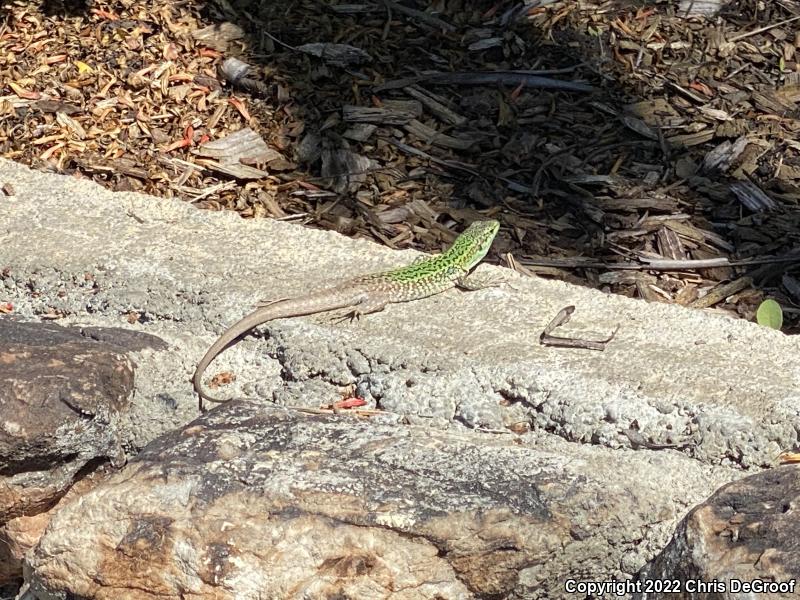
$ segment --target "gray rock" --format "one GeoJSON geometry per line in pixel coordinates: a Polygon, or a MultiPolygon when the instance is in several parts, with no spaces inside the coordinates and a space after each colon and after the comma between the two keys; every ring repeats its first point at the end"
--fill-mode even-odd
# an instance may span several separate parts
{"type": "Polygon", "coordinates": [[[9,526],[11,520],[45,514],[70,488],[74,482],[109,460],[122,461],[121,413],[127,408],[133,390],[133,365],[120,351],[120,347],[86,339],[78,330],[64,328],[54,324],[26,323],[4,316],[0,321],[0,470],[0,537],[4,542],[0,551],[0,583],[21,576],[20,555],[35,542],[31,527],[18,523],[9,526]]]}
{"type": "Polygon", "coordinates": [[[432,599],[564,597],[565,578],[594,579],[605,577],[611,564],[630,554],[639,555],[664,533],[661,525],[683,511],[675,486],[688,479],[701,488],[707,475],[697,462],[678,474],[679,455],[652,457],[648,465],[609,453],[597,464],[588,449],[534,448],[519,444],[516,437],[435,431],[427,427],[400,427],[345,417],[317,416],[237,401],[216,408],[182,429],[157,438],[123,469],[57,513],[28,562],[29,584],[38,596],[104,598],[124,587],[128,598],[176,597],[185,596],[246,599],[267,598],[375,598],[432,599]],[[649,482],[647,472],[657,469],[663,477],[649,482]]]}
{"type": "Polygon", "coordinates": [[[800,577],[800,556],[797,551],[798,532],[794,529],[798,522],[796,511],[800,497],[800,474],[796,466],[784,466],[777,469],[756,474],[726,485],[707,500],[693,509],[680,523],[672,539],[665,549],[638,574],[638,591],[633,597],[638,600],[676,599],[771,598],[798,598],[800,594],[797,582],[800,577]]]}

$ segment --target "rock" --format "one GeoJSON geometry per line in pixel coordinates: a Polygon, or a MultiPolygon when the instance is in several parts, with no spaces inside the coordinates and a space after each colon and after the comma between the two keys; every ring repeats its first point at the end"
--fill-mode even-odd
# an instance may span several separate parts
{"type": "Polygon", "coordinates": [[[19,557],[36,539],[48,518],[39,516],[49,510],[77,480],[103,462],[120,455],[119,416],[126,407],[133,388],[133,364],[120,352],[120,347],[85,339],[78,330],[64,328],[54,324],[23,323],[10,318],[1,318],[0,323],[0,463],[0,537],[4,540],[0,584],[21,575],[19,557]],[[28,521],[8,524],[13,520],[24,516],[28,521]]]}
{"type": "Polygon", "coordinates": [[[800,473],[795,466],[786,466],[747,477],[724,486],[705,502],[696,507],[681,521],[671,541],[658,556],[641,570],[638,577],[642,593],[635,594],[634,598],[651,600],[661,598],[680,599],[745,597],[772,598],[797,598],[800,592],[795,585],[800,576],[800,556],[796,551],[798,535],[797,505],[800,494],[800,473]],[[670,593],[654,591],[645,594],[646,588],[660,581],[676,582],[677,587],[670,593]]]}
{"type": "Polygon", "coordinates": [[[223,404],[185,427],[153,441],[119,473],[58,512],[27,563],[28,580],[35,593],[106,599],[123,588],[128,599],[188,596],[210,598],[424,598],[453,599],[488,597],[550,598],[562,596],[565,577],[570,573],[581,580],[599,577],[597,556],[622,553],[642,543],[642,522],[668,519],[672,509],[645,484],[641,492],[626,486],[632,474],[608,455],[619,480],[611,484],[606,467],[515,444],[515,437],[446,432],[331,416],[313,416],[242,401],[223,404]]]}
{"type": "MultiPolygon", "coordinates": [[[[94,487],[115,470],[109,465],[104,465],[97,470],[78,480],[54,506],[47,511],[28,516],[24,515],[10,520],[0,526],[0,582],[9,582],[17,580],[23,574],[23,560],[26,553],[38,543],[39,539],[56,511],[63,505],[73,500],[94,487]]],[[[0,592],[0,597],[7,597],[0,592]]]]}
{"type": "MultiPolygon", "coordinates": [[[[139,460],[79,500],[65,503],[27,564],[29,580],[43,590],[85,590],[85,597],[240,597],[306,595],[311,598],[340,592],[351,596],[569,598],[565,583],[629,579],[665,547],[681,518],[723,484],[772,463],[778,452],[795,444],[798,430],[799,339],[749,323],[660,303],[645,303],[544,279],[512,277],[508,285],[474,294],[451,292],[416,302],[398,304],[357,324],[331,324],[329,315],[280,320],[225,351],[208,376],[229,370],[238,380],[220,392],[228,397],[245,395],[311,409],[355,395],[367,402],[369,421],[299,416],[249,405],[227,406],[186,427],[197,411],[189,379],[196,362],[226,326],[242,317],[257,299],[295,296],[330,285],[341,277],[384,270],[413,261],[366,242],[266,219],[243,220],[231,212],[202,212],[180,201],[106,192],[88,181],[43,174],[0,160],[0,181],[12,181],[17,197],[5,203],[0,268],[5,302],[24,314],[65,315],[84,324],[152,331],[169,342],[169,352],[140,351],[126,448],[139,449],[166,434],[139,460]],[[538,344],[542,328],[567,302],[580,307],[567,335],[601,338],[621,323],[620,338],[606,352],[554,351],[538,344]],[[31,252],[31,228],[36,228],[36,252],[31,252]]],[[[307,143],[308,157],[341,147],[332,130],[307,143]]],[[[675,202],[673,195],[613,192],[615,202],[675,202]]],[[[80,402],[85,420],[71,414],[67,423],[96,424],[89,402],[80,402]]],[[[728,187],[703,178],[720,202],[730,202],[728,187]]],[[[504,278],[512,274],[484,264],[479,269],[504,278]]],[[[473,212],[454,211],[448,219],[472,219],[473,212]]],[[[705,248],[707,240],[680,235],[705,248]]],[[[86,374],[75,368],[76,387],[86,374]]],[[[99,431],[112,437],[114,424],[99,431]]]]}
{"type": "Polygon", "coordinates": [[[163,340],[155,336],[146,333],[118,327],[83,327],[79,329],[81,335],[86,338],[114,346],[127,352],[137,352],[145,349],[164,350],[168,349],[168,344],[163,340]]]}

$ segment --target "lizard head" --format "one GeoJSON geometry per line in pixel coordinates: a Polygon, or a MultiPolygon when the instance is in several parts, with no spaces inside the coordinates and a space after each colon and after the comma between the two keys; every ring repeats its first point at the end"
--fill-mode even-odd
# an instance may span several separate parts
{"type": "Polygon", "coordinates": [[[452,253],[455,258],[461,262],[459,266],[468,271],[475,267],[487,254],[500,227],[500,223],[496,220],[474,221],[455,241],[448,253],[452,253]]]}

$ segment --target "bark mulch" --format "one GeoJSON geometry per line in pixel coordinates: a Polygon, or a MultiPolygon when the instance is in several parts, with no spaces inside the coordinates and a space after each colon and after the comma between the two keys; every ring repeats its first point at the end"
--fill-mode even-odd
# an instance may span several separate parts
{"type": "Polygon", "coordinates": [[[131,0],[76,5],[6,1],[0,9],[0,154],[42,169],[82,175],[116,190],[134,190],[181,199],[203,208],[236,210],[244,217],[273,217],[375,238],[390,246],[438,250],[452,240],[453,232],[475,218],[498,217],[505,227],[495,249],[516,269],[656,301],[711,309],[750,319],[763,298],[776,298],[785,312],[784,332],[797,331],[800,314],[800,140],[800,65],[800,1],[648,2],[533,0],[335,3],[328,1],[262,2],[131,0]]]}

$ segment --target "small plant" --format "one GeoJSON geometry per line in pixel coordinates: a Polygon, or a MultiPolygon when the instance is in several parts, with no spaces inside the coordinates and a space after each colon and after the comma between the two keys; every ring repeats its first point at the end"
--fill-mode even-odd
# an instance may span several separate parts
{"type": "Polygon", "coordinates": [[[756,319],[757,323],[763,326],[779,330],[781,329],[783,322],[783,316],[781,307],[774,299],[765,299],[759,306],[756,313],[756,319]]]}

